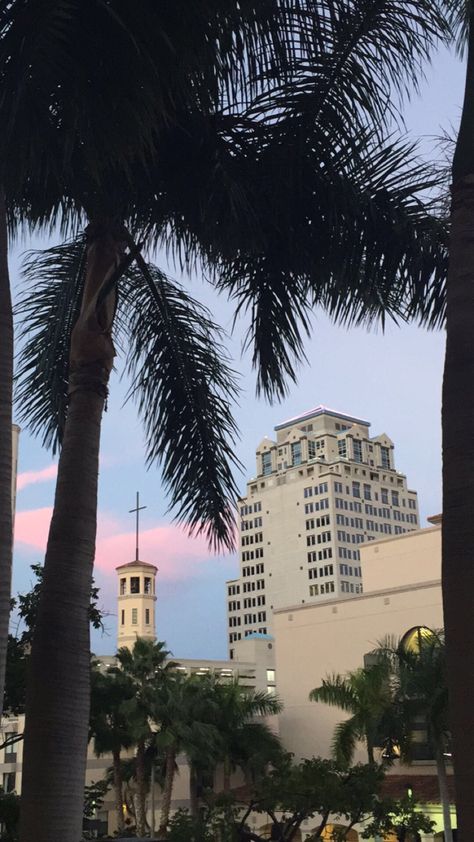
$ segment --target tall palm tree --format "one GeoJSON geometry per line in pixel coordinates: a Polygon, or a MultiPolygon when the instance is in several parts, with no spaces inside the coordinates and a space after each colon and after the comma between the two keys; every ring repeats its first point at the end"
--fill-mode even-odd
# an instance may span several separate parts
{"type": "Polygon", "coordinates": [[[91,688],[90,736],[93,740],[95,753],[99,756],[106,754],[112,754],[112,769],[117,821],[117,828],[120,834],[124,829],[123,794],[122,765],[121,756],[122,750],[130,748],[133,744],[133,737],[130,726],[124,711],[124,703],[132,699],[134,692],[133,682],[127,674],[120,670],[113,669],[105,672],[101,670],[99,666],[93,666],[91,688]]]}
{"type": "MultiPolygon", "coordinates": [[[[448,687],[446,665],[446,651],[443,631],[433,631],[428,634],[418,635],[416,645],[408,647],[401,641],[385,640],[376,651],[378,658],[383,659],[390,670],[390,684],[393,695],[393,705],[397,707],[405,724],[406,739],[399,745],[402,761],[411,762],[413,745],[413,723],[420,718],[426,730],[426,739],[436,761],[440,800],[442,806],[445,840],[449,842],[453,841],[446,763],[446,755],[450,737],[448,709],[448,687]]],[[[380,732],[393,743],[397,743],[397,735],[389,731],[391,723],[387,721],[380,723],[380,732]]]]}
{"type": "Polygon", "coordinates": [[[357,742],[365,741],[369,764],[375,764],[374,748],[380,744],[378,740],[381,722],[391,708],[393,699],[389,678],[390,674],[388,665],[380,663],[353,671],[344,676],[334,675],[325,679],[320,687],[313,689],[309,695],[310,700],[337,707],[352,715],[335,727],[332,748],[336,762],[347,765],[352,762],[357,742]]]}
{"type": "Polygon", "coordinates": [[[97,473],[100,426],[115,349],[112,340],[117,281],[135,258],[147,283],[131,291],[132,297],[145,295],[152,309],[147,327],[137,313],[142,353],[156,370],[165,365],[163,390],[140,376],[137,382],[154,408],[144,418],[154,441],[150,443],[150,460],[164,456],[164,475],[181,518],[193,531],[205,531],[215,543],[230,544],[232,531],[229,499],[236,491],[231,472],[233,424],[227,407],[233,388],[230,372],[222,370],[207,321],[193,337],[177,319],[185,310],[180,293],[156,284],[126,228],[158,238],[169,225],[165,214],[151,221],[143,208],[156,205],[159,194],[150,185],[150,166],[165,166],[163,150],[196,114],[213,115],[218,109],[241,108],[269,83],[265,71],[280,76],[295,48],[285,2],[221,2],[157,4],[146,0],[138,15],[120,0],[85,5],[77,0],[62,0],[45,8],[43,0],[20,0],[0,6],[0,77],[2,81],[0,173],[11,217],[44,226],[58,223],[66,230],[87,224],[80,255],[74,250],[68,265],[76,269],[70,282],[56,287],[62,306],[55,309],[55,324],[67,339],[55,338],[63,352],[50,383],[44,375],[52,370],[44,356],[33,375],[35,396],[39,381],[47,382],[42,406],[29,404],[31,426],[41,428],[49,444],[62,440],[55,501],[46,555],[44,586],[33,650],[25,743],[21,837],[77,839],[80,825],[89,697],[89,644],[84,602],[92,568],[96,530],[97,473]],[[227,397],[217,396],[211,382],[218,370],[227,397]],[[45,756],[51,757],[48,788],[41,773],[45,756]],[[179,394],[167,391],[171,382],[177,384],[179,394]],[[159,333],[151,326],[158,315],[159,333]],[[55,680],[42,680],[48,671],[55,680]],[[66,738],[56,740],[60,728],[66,738]],[[253,80],[244,86],[250,70],[253,80]],[[58,311],[65,320],[58,326],[58,311]]]}
{"type": "Polygon", "coordinates": [[[6,665],[10,604],[13,530],[12,515],[12,393],[13,369],[13,319],[8,264],[8,241],[7,218],[4,194],[0,187],[0,717],[3,711],[4,683],[6,665]]]}
{"type": "MultiPolygon", "coordinates": [[[[391,83],[400,86],[413,77],[442,23],[435,3],[362,0],[355,2],[228,2],[150,4],[138,23],[125,4],[97,2],[99,22],[84,4],[68,3],[66,14],[45,18],[60,43],[60,51],[49,48],[39,2],[25,4],[38,15],[25,36],[21,2],[5,5],[5,38],[0,49],[0,73],[18,93],[0,113],[6,130],[0,144],[0,158],[10,164],[2,175],[10,206],[31,220],[88,220],[86,257],[64,309],[66,341],[58,341],[67,365],[59,367],[54,391],[45,381],[46,361],[31,362],[36,404],[25,403],[32,425],[46,431],[47,441],[55,440],[58,427],[64,426],[54,515],[48,544],[44,596],[33,654],[32,680],[40,687],[47,664],[55,663],[54,705],[49,684],[31,697],[25,748],[24,839],[57,823],[59,835],[78,833],[79,809],[58,812],[60,783],[69,775],[68,793],[80,791],[86,735],[88,657],[83,600],[94,552],[97,467],[100,422],[114,350],[111,338],[117,281],[134,258],[139,261],[154,313],[168,314],[128,229],[168,243],[190,265],[198,255],[243,308],[250,307],[260,385],[270,394],[285,391],[285,375],[295,376],[294,358],[303,354],[299,328],[309,329],[309,307],[318,302],[341,321],[404,313],[403,298],[408,291],[414,310],[433,288],[434,303],[444,268],[445,244],[438,241],[444,230],[419,198],[433,179],[419,167],[405,168],[409,148],[379,138],[389,108],[391,83]],[[43,756],[52,754],[52,720],[60,721],[77,742],[52,767],[57,784],[40,787],[43,756]],[[104,93],[98,100],[115,105],[118,90],[126,105],[119,126],[96,107],[91,118],[90,89],[104,93]],[[117,75],[116,56],[123,57],[133,48],[130,75],[125,60],[117,75]],[[117,24],[124,42],[118,51],[109,29],[117,24]],[[58,640],[72,633],[62,655],[54,651],[58,640]],[[19,137],[30,139],[21,161],[19,137]],[[39,91],[34,70],[45,67],[39,91]],[[69,676],[77,646],[83,654],[69,676]],[[134,86],[140,73],[145,82],[134,97],[134,86]],[[78,16],[85,33],[82,39],[74,27],[78,16]],[[88,53],[92,29],[99,41],[88,53]],[[98,72],[96,55],[105,57],[98,72]],[[72,769],[70,751],[79,760],[72,769]],[[78,594],[71,612],[71,593],[78,594]],[[35,129],[24,131],[29,119],[35,129]]],[[[159,428],[164,431],[151,448],[152,458],[165,454],[165,473],[184,518],[198,529],[211,523],[211,535],[224,542],[229,538],[228,499],[234,489],[227,464],[230,448],[224,440],[210,471],[184,459],[185,477],[170,455],[180,456],[167,437],[175,430],[184,431],[184,411],[159,428]]],[[[192,425],[199,443],[191,453],[212,452],[215,441],[199,421],[210,416],[197,395],[192,425]]],[[[158,344],[137,315],[147,360],[158,344]]],[[[156,411],[164,410],[150,379],[139,383],[156,411]]]]}
{"type": "Polygon", "coordinates": [[[472,551],[474,536],[474,480],[469,469],[473,454],[468,433],[474,420],[474,403],[470,387],[474,370],[474,344],[473,339],[474,309],[473,281],[474,277],[474,255],[472,246],[474,226],[474,9],[471,0],[446,0],[453,14],[453,23],[460,36],[460,46],[468,53],[464,101],[452,168],[450,227],[451,231],[449,270],[446,287],[446,349],[442,399],[443,469],[442,579],[450,712],[456,797],[458,837],[462,842],[469,842],[474,824],[474,802],[472,796],[474,781],[474,736],[470,724],[474,702],[474,676],[465,667],[465,654],[474,651],[474,631],[472,627],[474,572],[472,562],[472,551]],[[467,449],[462,445],[468,438],[467,449]]]}

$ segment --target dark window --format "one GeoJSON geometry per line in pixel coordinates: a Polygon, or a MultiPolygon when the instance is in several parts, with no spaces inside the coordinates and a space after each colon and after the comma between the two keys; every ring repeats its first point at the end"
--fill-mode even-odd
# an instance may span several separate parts
{"type": "Polygon", "coordinates": [[[131,577],[130,582],[130,592],[133,594],[139,594],[140,592],[140,578],[138,577],[131,577]]]}

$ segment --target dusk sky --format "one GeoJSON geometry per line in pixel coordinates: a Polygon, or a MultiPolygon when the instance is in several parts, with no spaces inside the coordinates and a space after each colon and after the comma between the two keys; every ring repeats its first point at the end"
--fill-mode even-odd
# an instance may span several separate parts
{"type": "MultiPolygon", "coordinates": [[[[239,322],[228,345],[241,376],[242,396],[236,415],[241,437],[237,453],[246,470],[237,480],[243,494],[246,479],[255,474],[255,449],[264,435],[272,436],[275,424],[320,404],[372,421],[372,436],[385,431],[394,441],[396,467],[408,476],[409,487],[418,490],[423,525],[428,515],[441,511],[440,405],[444,336],[409,326],[388,326],[386,333],[336,328],[319,312],[314,312],[313,336],[306,346],[308,363],[300,369],[299,381],[282,404],[271,406],[255,397],[255,380],[248,355],[240,356],[246,322],[239,322]]],[[[128,385],[118,377],[123,367],[117,359],[118,373],[112,378],[108,413],[104,417],[101,457],[98,534],[95,579],[101,590],[101,605],[111,615],[106,618],[107,634],[94,633],[93,650],[97,653],[114,653],[116,643],[116,566],[134,558],[134,521],[127,511],[133,507],[137,489],[147,509],[142,513],[141,558],[158,566],[157,630],[160,639],[165,640],[176,657],[226,658],[225,581],[238,573],[237,556],[217,557],[210,555],[204,541],[191,539],[173,523],[157,469],[145,469],[142,431],[133,404],[122,405],[128,385]]],[[[29,589],[31,579],[30,565],[43,559],[53,499],[56,466],[50,454],[23,430],[20,445],[13,593],[29,589]]],[[[438,155],[435,138],[444,130],[457,129],[463,92],[464,68],[454,56],[442,51],[435,59],[419,96],[404,108],[407,126],[412,136],[422,137],[425,154],[438,155]]],[[[211,309],[214,319],[230,331],[232,324],[232,306],[197,278],[182,279],[186,286],[211,309]]],[[[13,285],[19,285],[19,255],[29,244],[16,248],[11,267],[13,285]]],[[[175,271],[159,253],[154,261],[176,277],[175,271]]]]}

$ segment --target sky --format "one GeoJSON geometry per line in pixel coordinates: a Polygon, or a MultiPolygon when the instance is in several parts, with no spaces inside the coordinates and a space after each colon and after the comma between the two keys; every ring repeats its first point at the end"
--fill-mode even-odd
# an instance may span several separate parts
{"type": "MultiPolygon", "coordinates": [[[[396,468],[407,474],[409,487],[418,490],[422,519],[441,510],[440,408],[444,341],[443,332],[430,332],[411,326],[388,325],[385,332],[338,328],[319,312],[314,313],[311,339],[306,343],[307,363],[299,369],[298,382],[284,401],[273,406],[255,397],[255,379],[248,353],[241,354],[246,321],[237,323],[228,345],[241,379],[242,395],[235,413],[241,437],[236,452],[245,469],[236,479],[243,494],[246,480],[255,474],[255,450],[264,435],[272,437],[274,427],[283,420],[322,404],[371,421],[373,436],[385,431],[395,443],[396,468]]],[[[172,522],[158,468],[146,469],[143,434],[133,403],[123,403],[128,385],[116,372],[112,376],[108,411],[104,417],[100,465],[98,529],[95,578],[101,592],[100,603],[106,614],[106,633],[93,632],[92,648],[96,654],[112,654],[116,647],[116,566],[133,559],[135,543],[133,509],[137,489],[146,508],[141,517],[140,557],[158,566],[156,632],[177,658],[226,658],[227,645],[225,580],[238,574],[237,555],[213,557],[203,540],[190,538],[172,522]]],[[[32,582],[30,565],[43,560],[54,493],[56,462],[26,430],[21,432],[13,581],[13,593],[26,591],[32,582]]],[[[438,155],[436,140],[444,130],[457,129],[462,101],[464,70],[460,62],[445,50],[436,55],[419,92],[404,108],[407,131],[420,138],[425,155],[438,155]]],[[[182,279],[162,254],[156,254],[155,262],[184,283],[188,289],[211,309],[214,319],[230,332],[232,327],[232,306],[196,276],[182,279]]],[[[20,286],[20,257],[25,248],[42,246],[38,241],[15,246],[10,263],[14,290],[20,286]]]]}

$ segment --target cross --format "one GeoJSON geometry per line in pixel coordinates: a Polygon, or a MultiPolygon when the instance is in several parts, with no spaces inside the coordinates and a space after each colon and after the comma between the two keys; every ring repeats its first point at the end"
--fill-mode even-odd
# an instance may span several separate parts
{"type": "Polygon", "coordinates": [[[131,513],[136,513],[136,556],[135,560],[139,562],[139,512],[142,510],[147,508],[147,506],[141,506],[140,508],[139,501],[139,493],[137,490],[136,495],[136,507],[128,512],[131,513]]]}

